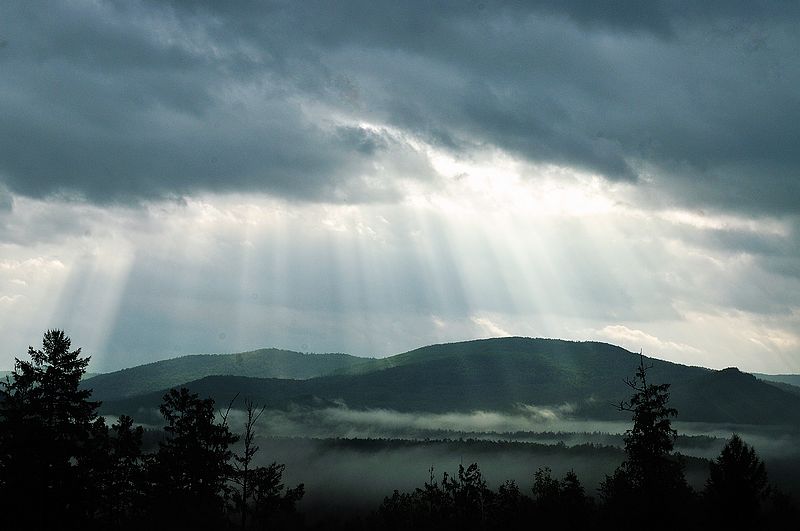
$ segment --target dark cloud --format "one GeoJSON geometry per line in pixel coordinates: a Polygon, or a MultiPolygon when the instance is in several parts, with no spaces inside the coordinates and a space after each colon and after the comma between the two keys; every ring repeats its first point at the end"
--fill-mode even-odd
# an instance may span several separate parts
{"type": "Polygon", "coordinates": [[[362,176],[382,177],[374,165],[387,165],[369,146],[390,145],[405,158],[409,178],[427,178],[432,174],[423,158],[399,138],[381,139],[381,133],[350,128],[350,135],[307,109],[293,79],[283,79],[279,68],[263,67],[246,51],[207,34],[214,22],[206,17],[179,14],[152,6],[152,10],[105,5],[97,9],[56,9],[7,17],[22,22],[0,60],[15,74],[0,82],[4,134],[0,143],[0,174],[14,192],[32,196],[62,195],[82,197],[97,202],[178,196],[204,190],[217,191],[261,190],[292,198],[338,201],[358,201],[395,196],[393,181],[364,184],[362,176]]]}
{"type": "Polygon", "coordinates": [[[6,188],[0,185],[0,214],[1,214],[13,211],[14,203],[13,197],[6,188]]]}
{"type": "Polygon", "coordinates": [[[260,191],[297,199],[353,202],[398,197],[395,175],[432,180],[434,172],[410,139],[416,138],[466,157],[478,148],[500,148],[531,161],[571,166],[615,180],[634,182],[661,200],[774,213],[797,212],[800,193],[800,125],[798,7],[790,2],[454,2],[388,3],[371,1],[346,3],[210,2],[137,2],[38,6],[29,2],[4,4],[0,66],[7,74],[0,81],[0,177],[12,192],[32,196],[67,195],[102,202],[178,196],[203,191],[260,191]],[[361,127],[365,121],[387,129],[361,127]]]}

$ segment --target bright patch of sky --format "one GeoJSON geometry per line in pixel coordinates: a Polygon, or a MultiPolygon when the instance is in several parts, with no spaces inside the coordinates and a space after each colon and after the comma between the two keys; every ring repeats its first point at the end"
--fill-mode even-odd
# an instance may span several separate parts
{"type": "Polygon", "coordinates": [[[732,365],[755,371],[787,372],[800,370],[796,354],[800,345],[799,282],[770,271],[758,255],[714,246],[718,232],[782,239],[791,238],[791,228],[779,219],[637,209],[636,188],[561,168],[536,168],[504,156],[471,163],[433,156],[444,181],[437,187],[408,189],[402,202],[352,205],[300,204],[261,195],[204,195],[177,202],[153,202],[137,209],[15,198],[14,212],[5,216],[5,231],[17,241],[3,244],[3,255],[16,257],[0,261],[0,319],[6,367],[48,327],[64,327],[93,359],[92,370],[109,370],[185,353],[240,351],[269,345],[303,351],[341,351],[359,355],[385,356],[435,342],[512,335],[602,340],[677,362],[721,368],[732,365]]]}

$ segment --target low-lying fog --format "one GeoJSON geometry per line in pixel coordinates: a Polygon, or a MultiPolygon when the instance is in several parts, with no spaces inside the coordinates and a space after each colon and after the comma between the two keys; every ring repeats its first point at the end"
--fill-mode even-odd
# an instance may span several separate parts
{"type": "MultiPolygon", "coordinates": [[[[570,446],[587,443],[622,446],[622,435],[630,426],[630,422],[581,420],[570,416],[573,410],[569,403],[554,407],[543,407],[531,405],[519,405],[515,412],[482,411],[443,413],[418,413],[400,412],[384,409],[358,410],[344,406],[313,409],[296,408],[286,411],[266,410],[259,421],[258,433],[279,437],[348,438],[388,438],[417,440],[432,439],[457,439],[462,438],[527,442],[550,444],[563,443],[570,446]]],[[[674,421],[673,426],[679,434],[675,449],[684,454],[698,457],[711,458],[717,455],[727,439],[734,433],[738,433],[762,455],[789,457],[799,453],[800,430],[776,426],[728,425],[674,421]]],[[[232,430],[240,431],[244,416],[244,411],[232,410],[228,416],[232,430]]]]}
{"type": "MultiPolygon", "coordinates": [[[[336,514],[346,507],[360,512],[375,510],[382,500],[394,490],[409,491],[422,486],[429,477],[431,466],[438,480],[443,472],[456,473],[459,464],[478,463],[491,488],[495,488],[506,480],[515,480],[523,490],[530,492],[534,473],[539,467],[548,466],[558,478],[574,468],[589,494],[594,495],[601,480],[624,460],[622,433],[631,426],[626,422],[588,421],[569,417],[573,410],[568,403],[555,407],[521,405],[513,412],[480,411],[442,414],[400,412],[382,409],[356,410],[345,406],[265,411],[258,422],[259,465],[275,461],[286,464],[285,483],[290,486],[303,482],[306,486],[306,496],[301,504],[308,514],[336,514]]],[[[701,489],[707,477],[707,459],[716,457],[727,439],[736,432],[766,461],[771,480],[800,498],[800,432],[795,428],[673,422],[673,427],[680,433],[674,449],[687,457],[687,477],[694,488],[701,489]]],[[[231,410],[227,417],[232,431],[240,433],[245,417],[245,411],[231,410]]]]}
{"type": "Polygon", "coordinates": [[[611,473],[622,459],[622,453],[612,447],[601,451],[517,443],[499,445],[477,441],[371,441],[359,440],[262,438],[257,442],[261,448],[258,459],[264,464],[274,461],[286,463],[285,478],[287,486],[305,482],[306,494],[301,506],[308,513],[368,512],[377,509],[382,500],[396,490],[411,491],[429,479],[431,466],[438,481],[444,471],[455,475],[460,464],[478,463],[490,487],[495,489],[506,480],[513,479],[529,494],[533,481],[533,474],[539,467],[550,466],[556,476],[561,477],[570,469],[574,469],[591,492],[602,478],[604,473],[611,473]]]}

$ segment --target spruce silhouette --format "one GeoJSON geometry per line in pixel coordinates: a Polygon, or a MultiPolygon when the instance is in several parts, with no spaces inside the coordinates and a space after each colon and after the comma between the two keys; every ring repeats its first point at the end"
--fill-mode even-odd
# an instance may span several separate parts
{"type": "Polygon", "coordinates": [[[3,504],[1,508],[6,528],[57,528],[69,522],[79,525],[93,517],[99,464],[98,453],[104,446],[103,439],[107,432],[104,421],[97,413],[99,403],[90,401],[91,391],[80,388],[79,384],[89,362],[89,358],[82,358],[80,349],[71,350],[71,341],[62,330],[49,330],[44,334],[41,349],[28,348],[29,360],[16,359],[13,373],[2,385],[3,398],[0,404],[0,496],[3,504]]]}
{"type": "Polygon", "coordinates": [[[613,522],[622,518],[642,519],[657,527],[668,527],[681,520],[693,501],[693,492],[686,481],[683,461],[672,453],[674,440],[678,433],[671,427],[671,418],[677,416],[677,410],[668,406],[670,384],[653,384],[648,381],[648,367],[644,362],[644,357],[640,355],[640,362],[634,377],[623,381],[633,392],[629,401],[620,403],[618,409],[632,413],[633,426],[624,434],[626,461],[600,484],[600,492],[608,518],[613,522]]]}
{"type": "Polygon", "coordinates": [[[231,461],[232,453],[228,447],[239,439],[231,433],[225,423],[217,423],[213,399],[202,399],[184,387],[179,390],[173,389],[164,395],[160,410],[165,420],[165,440],[160,442],[158,451],[152,459],[149,468],[150,491],[148,497],[152,515],[162,527],[185,529],[220,529],[226,522],[226,510],[230,495],[229,481],[234,471],[231,461]]]}

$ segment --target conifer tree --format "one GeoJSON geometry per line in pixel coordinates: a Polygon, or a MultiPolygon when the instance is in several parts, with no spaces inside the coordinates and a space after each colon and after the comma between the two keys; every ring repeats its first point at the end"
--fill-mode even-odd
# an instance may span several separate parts
{"type": "Polygon", "coordinates": [[[611,476],[607,476],[600,489],[601,497],[605,503],[607,514],[614,519],[622,517],[641,517],[651,519],[655,515],[661,515],[653,524],[667,526],[679,518],[682,511],[688,509],[692,496],[692,492],[685,479],[683,463],[678,456],[672,454],[674,438],[678,435],[671,425],[671,418],[677,416],[677,410],[668,406],[670,384],[655,384],[648,382],[648,368],[644,363],[644,357],[640,355],[640,363],[633,378],[624,381],[633,391],[629,402],[621,402],[618,409],[632,413],[633,426],[624,434],[626,460],[611,476]]]}
{"type": "Polygon", "coordinates": [[[717,458],[709,464],[710,474],[706,484],[704,496],[715,520],[720,520],[730,524],[754,524],[761,513],[761,505],[768,497],[770,490],[765,466],[752,447],[744,442],[738,435],[734,434],[726,444],[717,458]]]}
{"type": "Polygon", "coordinates": [[[48,330],[44,335],[41,349],[28,348],[29,360],[16,359],[12,375],[2,385],[2,400],[0,404],[0,497],[3,501],[2,513],[10,519],[5,522],[9,527],[58,527],[66,521],[78,523],[87,519],[91,512],[95,455],[104,433],[105,423],[97,414],[99,403],[90,401],[91,391],[79,387],[90,358],[82,358],[80,349],[70,350],[71,342],[62,330],[48,330]]]}
{"type": "Polygon", "coordinates": [[[166,438],[159,445],[159,449],[150,466],[150,483],[149,504],[162,526],[195,529],[217,529],[224,524],[226,510],[230,492],[229,483],[234,471],[231,461],[232,453],[228,447],[239,439],[229,431],[225,422],[217,423],[213,399],[202,399],[185,388],[173,389],[164,395],[160,410],[166,422],[165,428],[166,438]]]}
{"type": "Polygon", "coordinates": [[[97,491],[93,501],[97,508],[96,519],[103,527],[121,529],[133,524],[141,505],[144,485],[144,467],[145,457],[142,453],[143,427],[135,426],[131,417],[123,415],[112,426],[105,439],[105,445],[101,452],[102,460],[96,468],[99,472],[96,481],[97,491]]]}

